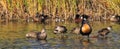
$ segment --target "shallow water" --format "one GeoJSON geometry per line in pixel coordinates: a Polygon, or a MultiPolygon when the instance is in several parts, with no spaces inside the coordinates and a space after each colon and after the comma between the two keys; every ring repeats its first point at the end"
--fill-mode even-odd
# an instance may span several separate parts
{"type": "Polygon", "coordinates": [[[76,25],[78,24],[66,22],[64,23],[54,23],[54,22],[50,24],[45,25],[37,23],[25,23],[21,22],[17,23],[9,22],[11,23],[1,23],[0,26],[0,49],[120,49],[120,24],[115,23],[111,22],[91,22],[90,25],[92,26],[93,30],[91,35],[89,36],[95,36],[97,35],[97,31],[100,29],[108,26],[111,25],[113,26],[113,29],[110,34],[109,34],[107,39],[97,38],[90,38],[90,41],[86,40],[86,37],[81,38],[83,37],[80,35],[71,34],[70,31],[73,28],[79,25],[76,25]],[[48,37],[46,41],[44,40],[38,41],[34,39],[27,39],[25,36],[25,34],[31,31],[39,31],[44,27],[45,27],[48,35],[48,37]],[[55,25],[62,25],[66,26],[68,30],[67,33],[68,34],[62,35],[57,35],[53,34],[53,30],[55,25]],[[61,38],[61,36],[66,36],[63,38],[61,38]]]}

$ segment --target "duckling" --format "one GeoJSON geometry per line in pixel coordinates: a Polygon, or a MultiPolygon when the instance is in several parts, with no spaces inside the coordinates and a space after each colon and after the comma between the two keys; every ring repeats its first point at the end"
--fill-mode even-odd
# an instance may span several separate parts
{"type": "Polygon", "coordinates": [[[101,36],[105,38],[107,34],[108,35],[112,29],[112,26],[108,26],[110,27],[104,28],[98,31],[98,36],[101,36]]]}
{"type": "Polygon", "coordinates": [[[71,32],[72,33],[76,34],[80,34],[80,28],[78,27],[76,27],[72,29],[71,32]]]}
{"type": "Polygon", "coordinates": [[[66,33],[67,32],[67,28],[64,26],[56,26],[54,32],[54,34],[62,33],[66,33]]]}
{"type": "Polygon", "coordinates": [[[46,31],[45,33],[45,29],[41,29],[43,30],[40,32],[31,32],[26,34],[26,37],[29,38],[36,38],[38,40],[46,40],[47,36],[46,31]]]}
{"type": "Polygon", "coordinates": [[[85,17],[83,15],[83,18],[80,29],[80,33],[84,36],[88,36],[88,39],[90,34],[91,34],[92,30],[92,29],[85,17]]]}

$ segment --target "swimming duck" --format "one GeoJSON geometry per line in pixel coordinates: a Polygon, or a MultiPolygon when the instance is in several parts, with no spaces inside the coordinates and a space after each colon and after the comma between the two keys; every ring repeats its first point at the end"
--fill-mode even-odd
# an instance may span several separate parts
{"type": "Polygon", "coordinates": [[[26,34],[26,37],[29,38],[36,38],[38,40],[46,40],[47,36],[46,31],[45,33],[45,29],[42,29],[41,32],[30,32],[26,34]]]}
{"type": "Polygon", "coordinates": [[[98,31],[98,36],[101,36],[105,38],[107,34],[108,35],[112,29],[112,26],[108,26],[110,27],[104,28],[98,31]]]}
{"type": "Polygon", "coordinates": [[[54,32],[54,34],[62,33],[66,33],[67,32],[67,28],[64,26],[56,26],[54,32]]]}

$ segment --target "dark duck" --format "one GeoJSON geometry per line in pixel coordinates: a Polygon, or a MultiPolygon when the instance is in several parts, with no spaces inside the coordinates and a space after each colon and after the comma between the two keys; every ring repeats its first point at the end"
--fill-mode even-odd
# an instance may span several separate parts
{"type": "Polygon", "coordinates": [[[88,36],[88,39],[90,34],[91,34],[92,30],[92,29],[87,20],[87,16],[86,15],[82,15],[83,18],[80,29],[80,34],[82,34],[84,36],[88,36]]]}
{"type": "Polygon", "coordinates": [[[54,32],[54,34],[65,33],[67,32],[67,28],[64,26],[56,26],[54,32]]]}
{"type": "Polygon", "coordinates": [[[42,14],[44,13],[41,14],[37,12],[35,18],[34,17],[34,22],[39,22],[43,24],[45,24],[47,19],[48,19],[48,15],[42,14]]]}
{"type": "Polygon", "coordinates": [[[83,18],[83,17],[87,19],[90,17],[91,16],[89,16],[85,14],[82,15],[76,14],[75,19],[75,23],[77,23],[77,24],[81,22],[82,22],[83,18]]]}
{"type": "Polygon", "coordinates": [[[104,28],[98,31],[98,37],[101,37],[106,38],[106,35],[108,35],[112,29],[112,26],[108,26],[110,27],[104,28]]]}
{"type": "Polygon", "coordinates": [[[78,14],[76,14],[75,19],[75,23],[77,23],[77,24],[81,22],[82,21],[82,17],[78,14]]]}
{"type": "Polygon", "coordinates": [[[45,33],[45,29],[42,29],[41,32],[30,32],[26,34],[26,37],[29,38],[34,38],[38,40],[46,40],[47,36],[46,31],[45,33]]]}
{"type": "Polygon", "coordinates": [[[40,22],[44,24],[45,24],[47,19],[48,19],[48,15],[42,15],[40,22]]]}

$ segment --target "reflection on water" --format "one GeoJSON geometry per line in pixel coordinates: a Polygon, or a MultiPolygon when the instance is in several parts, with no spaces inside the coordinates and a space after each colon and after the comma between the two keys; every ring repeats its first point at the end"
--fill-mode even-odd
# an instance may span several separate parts
{"type": "Polygon", "coordinates": [[[79,35],[72,34],[71,35],[70,30],[73,28],[79,25],[77,25],[77,24],[65,22],[66,23],[54,23],[46,25],[41,24],[37,23],[14,23],[10,22],[12,23],[3,23],[5,24],[1,23],[0,26],[0,49],[119,49],[120,47],[120,34],[119,29],[120,31],[120,25],[115,23],[107,22],[94,22],[90,23],[93,29],[92,34],[89,36],[93,36],[97,35],[97,31],[100,29],[108,26],[111,25],[113,26],[113,31],[109,34],[107,39],[97,38],[90,38],[90,41],[86,40],[83,40],[80,34],[80,36],[81,37],[76,37],[79,36],[79,35]],[[39,31],[44,27],[44,25],[47,31],[48,36],[47,40],[44,40],[38,41],[34,39],[29,39],[25,38],[25,34],[31,31],[37,30],[35,31],[39,31]],[[63,25],[67,27],[68,31],[66,32],[69,32],[65,35],[62,35],[65,36],[61,38],[57,38],[62,36],[60,35],[59,34],[57,35],[53,34],[53,30],[55,25],[63,25]]]}

